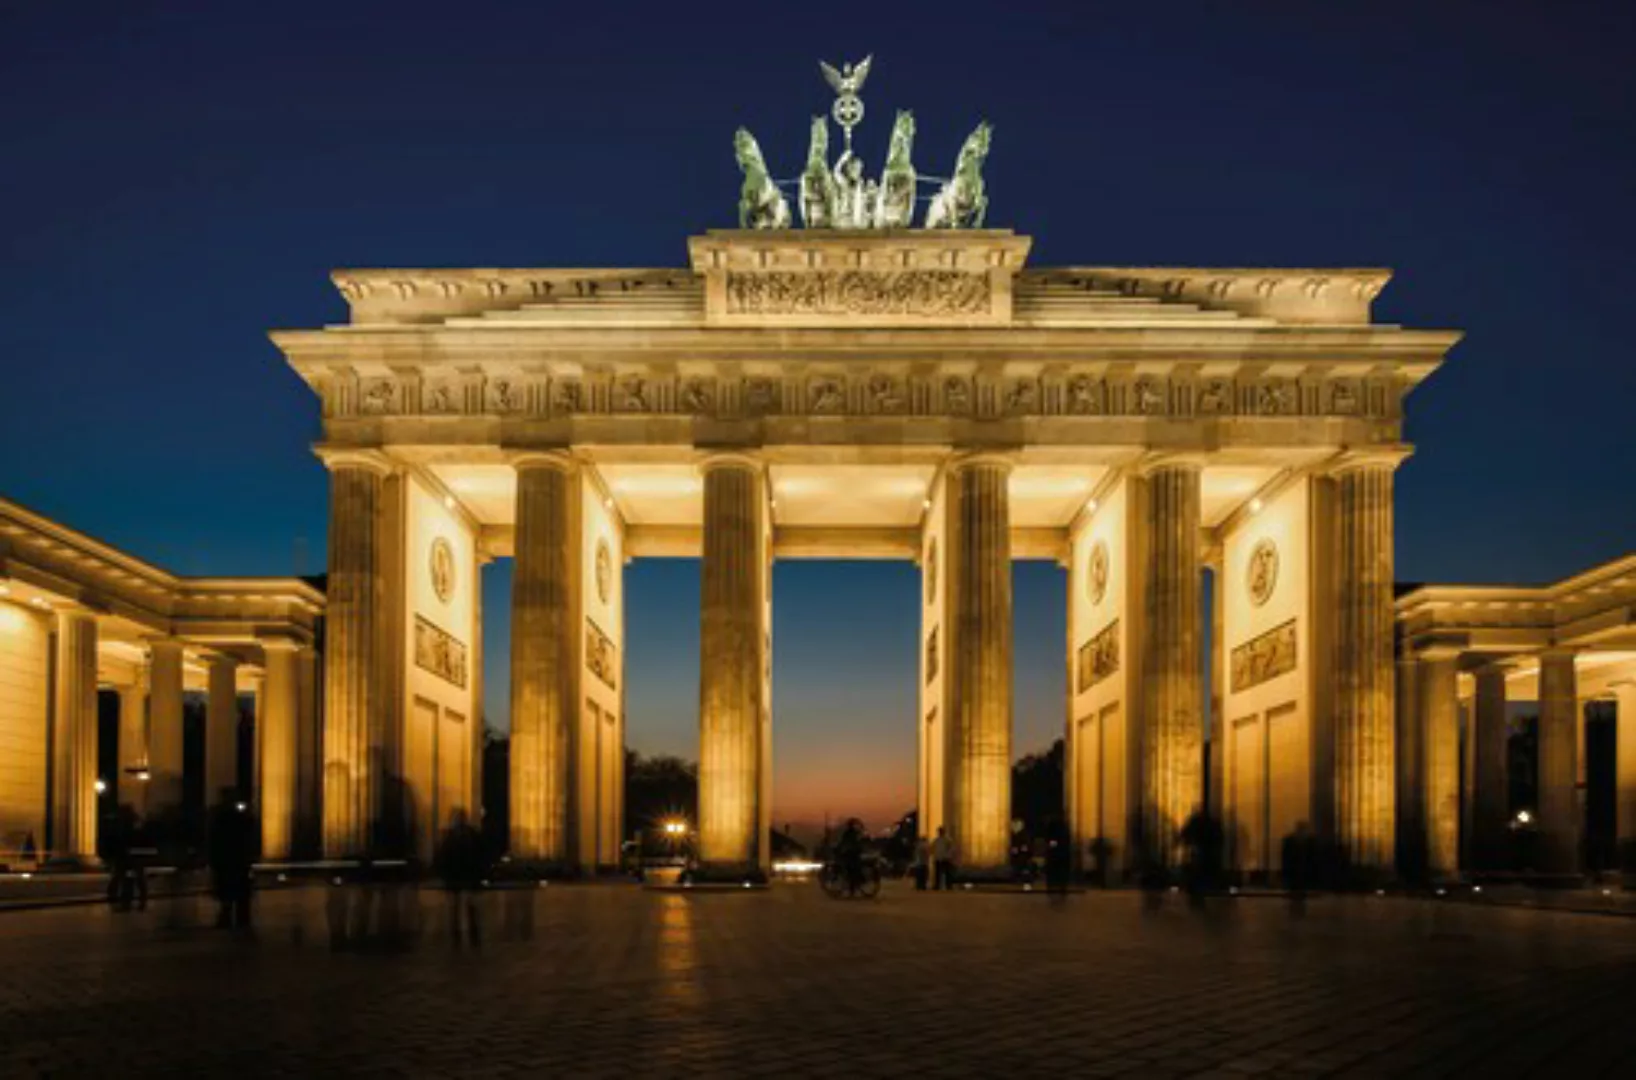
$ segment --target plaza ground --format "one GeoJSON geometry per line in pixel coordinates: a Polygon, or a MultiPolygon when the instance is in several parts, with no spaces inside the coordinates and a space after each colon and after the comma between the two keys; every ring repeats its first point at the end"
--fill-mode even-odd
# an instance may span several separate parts
{"type": "Polygon", "coordinates": [[[590,885],[486,896],[484,949],[456,951],[444,930],[442,894],[421,894],[423,935],[409,950],[330,952],[321,887],[264,894],[253,940],[210,930],[210,905],[187,897],[126,916],[92,905],[0,914],[0,1058],[5,1076],[175,1073],[439,1075],[831,1075],[1021,1074],[1071,1070],[1080,1075],[1331,1074],[1627,1075],[1636,1064],[1636,1026],[1629,1023],[1629,993],[1636,967],[1636,924],[1629,919],[1389,898],[1316,899],[1299,919],[1278,899],[1217,900],[1201,915],[1173,896],[1151,913],[1136,894],[1079,894],[1057,908],[1038,894],[917,894],[892,886],[878,902],[830,902],[809,885],[787,884],[760,893],[690,894],[590,885]]]}

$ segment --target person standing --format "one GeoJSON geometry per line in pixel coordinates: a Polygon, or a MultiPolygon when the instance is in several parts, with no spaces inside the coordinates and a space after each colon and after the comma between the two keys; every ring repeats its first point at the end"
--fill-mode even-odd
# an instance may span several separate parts
{"type": "Polygon", "coordinates": [[[254,823],[244,803],[239,802],[234,788],[222,788],[209,822],[208,855],[214,893],[218,902],[217,928],[250,929],[252,877],[256,841],[254,823]]]}
{"type": "Polygon", "coordinates": [[[1065,822],[1059,817],[1053,817],[1047,825],[1045,836],[1044,867],[1048,893],[1055,898],[1066,898],[1071,872],[1071,838],[1065,822]]]}
{"type": "Polygon", "coordinates": [[[912,860],[912,872],[916,891],[926,891],[931,868],[930,863],[931,857],[929,841],[923,836],[918,836],[914,844],[912,860]]]}
{"type": "Polygon", "coordinates": [[[952,889],[955,863],[955,849],[953,840],[948,835],[945,827],[939,826],[931,845],[931,852],[934,870],[934,891],[952,889]]]}
{"type": "Polygon", "coordinates": [[[481,947],[481,929],[477,895],[487,874],[481,834],[469,822],[466,812],[458,808],[451,813],[449,826],[442,837],[436,860],[438,870],[449,896],[449,934],[456,948],[462,945],[462,923],[464,919],[468,940],[475,949],[481,947]]]}

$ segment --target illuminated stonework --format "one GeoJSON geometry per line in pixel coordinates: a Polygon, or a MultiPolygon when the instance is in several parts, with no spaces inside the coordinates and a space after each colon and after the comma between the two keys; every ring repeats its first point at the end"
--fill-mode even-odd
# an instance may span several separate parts
{"type": "MultiPolygon", "coordinates": [[[[1005,874],[1009,848],[1012,679],[1010,561],[1048,557],[1069,568],[1068,808],[1079,852],[1093,835],[1108,840],[1116,868],[1176,860],[1178,831],[1204,798],[1205,681],[1199,668],[1201,567],[1231,567],[1213,665],[1224,682],[1220,755],[1241,865],[1274,873],[1279,833],[1300,819],[1372,868],[1390,864],[1393,814],[1390,473],[1402,456],[1403,397],[1434,369],[1457,335],[1372,323],[1370,309],[1386,271],[1026,266],[1032,241],[1004,229],[713,231],[689,240],[686,266],[661,269],[347,270],[334,275],[352,316],[345,329],[275,333],[275,341],[319,397],[336,493],[326,736],[349,792],[371,792],[370,751],[419,753],[410,719],[370,727],[363,717],[409,717],[421,693],[393,683],[405,665],[371,652],[421,615],[469,646],[478,671],[477,588],[456,588],[446,613],[419,611],[439,597],[405,599],[398,540],[434,517],[453,548],[456,582],[473,582],[480,559],[513,555],[512,851],[519,860],[588,871],[616,857],[620,813],[599,800],[621,765],[624,563],[649,556],[702,558],[699,850],[711,872],[755,874],[765,863],[772,808],[771,561],[790,558],[893,558],[921,563],[919,800],[922,829],[947,828],[971,873],[1005,874]],[[1233,655],[1256,674],[1225,686],[1233,655]]],[[[465,697],[437,701],[439,722],[481,711],[475,678],[465,697]]],[[[351,835],[369,803],[350,793],[333,836],[351,835]]]]}

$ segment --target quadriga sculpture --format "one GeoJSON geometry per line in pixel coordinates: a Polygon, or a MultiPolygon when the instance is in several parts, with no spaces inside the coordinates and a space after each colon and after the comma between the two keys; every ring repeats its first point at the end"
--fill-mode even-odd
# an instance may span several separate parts
{"type": "Polygon", "coordinates": [[[911,160],[915,128],[913,114],[907,110],[899,110],[894,124],[888,157],[882,176],[872,219],[876,228],[900,228],[912,225],[916,196],[916,173],[911,160]]]}
{"type": "Polygon", "coordinates": [[[735,154],[744,176],[739,207],[739,224],[741,228],[756,229],[786,229],[790,227],[791,218],[788,202],[770,177],[757,142],[749,130],[740,127],[735,134],[735,154]]]}
{"type": "Polygon", "coordinates": [[[808,228],[834,228],[837,223],[837,189],[827,161],[828,155],[827,123],[823,117],[813,117],[808,161],[800,179],[800,207],[803,224],[808,228]]]}
{"type": "Polygon", "coordinates": [[[985,120],[967,138],[958,157],[953,177],[943,185],[929,206],[925,222],[926,228],[982,228],[988,202],[981,174],[981,170],[989,150],[991,127],[985,120]]]}

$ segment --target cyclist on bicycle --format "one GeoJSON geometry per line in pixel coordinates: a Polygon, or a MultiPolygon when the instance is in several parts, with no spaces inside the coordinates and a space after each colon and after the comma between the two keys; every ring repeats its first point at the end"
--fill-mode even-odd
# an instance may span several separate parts
{"type": "Polygon", "coordinates": [[[856,892],[863,882],[864,838],[862,823],[856,818],[851,818],[847,823],[837,841],[834,850],[834,857],[840,869],[849,892],[856,892]]]}

